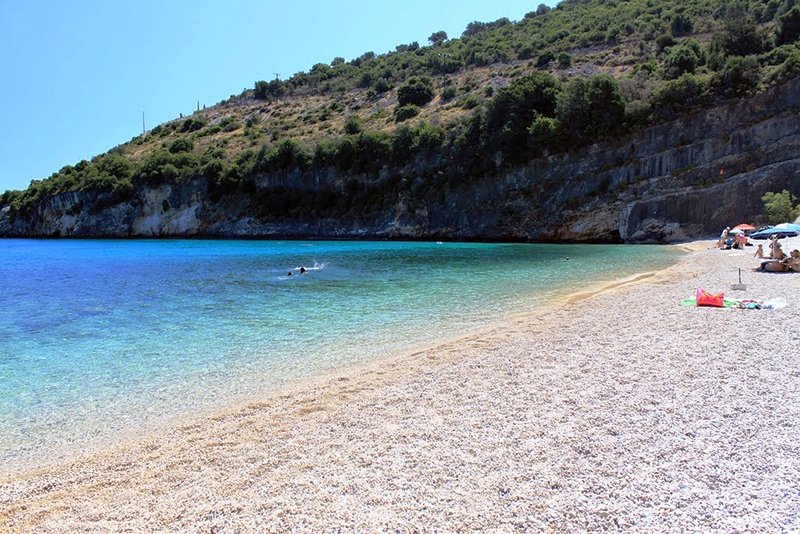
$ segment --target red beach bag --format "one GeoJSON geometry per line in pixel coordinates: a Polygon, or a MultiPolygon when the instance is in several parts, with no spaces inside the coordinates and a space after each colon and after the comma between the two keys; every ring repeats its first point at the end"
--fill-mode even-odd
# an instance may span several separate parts
{"type": "Polygon", "coordinates": [[[709,293],[704,289],[698,288],[696,291],[696,306],[724,307],[724,293],[713,294],[709,293]]]}

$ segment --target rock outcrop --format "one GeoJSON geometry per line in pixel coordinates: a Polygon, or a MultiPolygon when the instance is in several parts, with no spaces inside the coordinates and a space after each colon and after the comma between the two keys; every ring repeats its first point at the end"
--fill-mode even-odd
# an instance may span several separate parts
{"type": "MultiPolygon", "coordinates": [[[[728,224],[752,220],[761,210],[761,195],[785,189],[800,195],[800,77],[758,96],[664,123],[615,141],[600,143],[568,153],[540,158],[504,174],[447,185],[433,198],[400,194],[375,212],[337,217],[276,217],[257,211],[252,198],[242,194],[212,199],[205,179],[135,189],[131,201],[115,204],[109,194],[69,192],[41,200],[28,215],[13,217],[7,206],[0,211],[0,236],[114,236],[321,237],[631,242],[667,242],[712,235],[728,224]]],[[[331,172],[305,173],[295,171],[280,175],[262,176],[256,185],[257,193],[280,187],[309,192],[329,188],[345,194],[347,181],[359,180],[377,187],[389,180],[387,171],[378,176],[340,177],[331,172]]]]}

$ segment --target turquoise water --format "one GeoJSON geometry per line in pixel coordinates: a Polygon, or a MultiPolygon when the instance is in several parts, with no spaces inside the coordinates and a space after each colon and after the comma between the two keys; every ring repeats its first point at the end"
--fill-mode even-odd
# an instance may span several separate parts
{"type": "Polygon", "coordinates": [[[660,268],[677,261],[678,253],[671,247],[637,246],[480,244],[454,243],[149,240],[126,241],[0,240],[0,463],[116,436],[186,414],[200,413],[268,392],[291,380],[461,335],[519,312],[530,311],[558,295],[583,288],[588,282],[660,268]],[[314,267],[301,276],[299,266],[314,267]]]}

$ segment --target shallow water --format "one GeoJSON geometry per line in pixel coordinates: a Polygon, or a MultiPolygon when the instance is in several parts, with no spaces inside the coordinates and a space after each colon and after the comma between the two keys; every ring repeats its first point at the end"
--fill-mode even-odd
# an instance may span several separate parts
{"type": "Polygon", "coordinates": [[[608,245],[548,245],[376,242],[144,240],[132,241],[0,240],[0,463],[44,455],[60,446],[72,447],[188,414],[222,407],[236,400],[270,392],[288,381],[458,336],[519,312],[530,311],[557,296],[581,289],[591,282],[661,268],[677,261],[680,253],[671,247],[608,245]],[[314,267],[301,276],[299,266],[314,267]]]}

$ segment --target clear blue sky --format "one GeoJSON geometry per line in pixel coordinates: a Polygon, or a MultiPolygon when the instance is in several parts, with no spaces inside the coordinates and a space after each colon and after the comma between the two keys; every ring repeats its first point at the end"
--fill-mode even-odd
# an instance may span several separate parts
{"type": "Polygon", "coordinates": [[[198,102],[210,106],[280,72],[282,80],[319,62],[329,63],[337,55],[349,60],[367,51],[382,53],[414,40],[425,46],[428,35],[440,29],[457,38],[470,21],[492,21],[504,16],[517,21],[542,2],[553,7],[555,0],[406,0],[388,3],[376,0],[59,0],[0,0],[0,191],[26,188],[31,179],[45,178],[65,165],[88,159],[141,133],[143,110],[148,128],[194,110],[198,102]]]}

